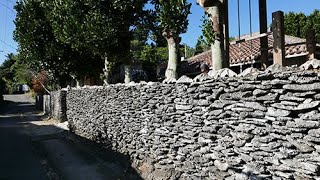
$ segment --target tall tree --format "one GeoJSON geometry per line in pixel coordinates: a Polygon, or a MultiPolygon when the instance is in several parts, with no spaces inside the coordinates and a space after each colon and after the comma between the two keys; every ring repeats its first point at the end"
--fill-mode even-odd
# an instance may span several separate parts
{"type": "Polygon", "coordinates": [[[169,53],[169,57],[167,69],[165,75],[167,79],[176,79],[178,75],[177,76],[178,55],[180,39],[179,36],[182,33],[186,33],[188,25],[188,20],[187,18],[190,13],[191,3],[188,3],[187,0],[154,0],[153,3],[155,5],[155,9],[159,18],[160,26],[162,30],[162,34],[165,38],[167,42],[169,53]]]}
{"type": "Polygon", "coordinates": [[[130,68],[128,68],[131,63],[130,50],[130,43],[133,38],[133,34],[132,33],[135,28],[143,19],[148,13],[142,9],[148,0],[119,1],[117,0],[102,1],[104,0],[83,0],[79,1],[67,0],[63,0],[58,2],[54,0],[52,5],[53,9],[51,16],[55,34],[59,40],[71,45],[74,49],[84,48],[89,50],[105,59],[106,70],[110,60],[111,61],[119,61],[127,65],[125,75],[125,82],[130,82],[130,68]]]}
{"type": "Polygon", "coordinates": [[[89,69],[93,72],[99,72],[94,68],[100,63],[95,61],[96,59],[88,50],[79,51],[75,50],[68,44],[63,42],[56,37],[53,30],[54,30],[50,20],[51,6],[48,5],[49,1],[43,0],[31,0],[25,1],[19,0],[15,7],[17,14],[15,21],[16,27],[14,34],[14,38],[19,44],[19,51],[22,57],[23,56],[25,61],[34,71],[39,72],[42,70],[46,70],[53,74],[58,83],[62,86],[65,86],[67,80],[71,78],[69,74],[82,75],[84,76],[90,73],[89,69]]]}

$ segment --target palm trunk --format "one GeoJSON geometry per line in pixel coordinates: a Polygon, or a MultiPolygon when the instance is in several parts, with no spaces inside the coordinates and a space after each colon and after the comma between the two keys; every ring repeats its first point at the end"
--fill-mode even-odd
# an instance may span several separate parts
{"type": "Polygon", "coordinates": [[[165,75],[166,77],[166,79],[177,79],[177,72],[178,54],[178,44],[176,40],[172,37],[171,37],[167,39],[169,54],[169,58],[167,67],[165,75]]]}

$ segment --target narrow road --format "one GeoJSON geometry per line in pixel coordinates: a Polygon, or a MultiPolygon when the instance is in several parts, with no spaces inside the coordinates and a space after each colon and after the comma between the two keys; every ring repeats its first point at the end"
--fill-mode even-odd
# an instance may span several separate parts
{"type": "Polygon", "coordinates": [[[41,165],[39,160],[32,150],[32,146],[28,136],[25,132],[28,127],[28,122],[38,120],[39,116],[31,99],[24,95],[4,95],[5,104],[0,104],[0,179],[3,180],[38,179],[36,180],[48,179],[45,170],[41,165]]]}

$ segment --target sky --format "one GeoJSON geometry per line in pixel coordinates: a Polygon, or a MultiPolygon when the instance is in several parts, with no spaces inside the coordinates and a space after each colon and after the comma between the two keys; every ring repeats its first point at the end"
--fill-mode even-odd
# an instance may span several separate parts
{"type": "MultiPolygon", "coordinates": [[[[16,0],[0,0],[0,64],[6,59],[6,55],[10,53],[16,53],[18,45],[13,39],[13,32],[15,28],[14,22],[15,16],[15,12],[13,8],[16,0]]],[[[285,13],[290,11],[297,12],[302,12],[308,15],[316,9],[320,9],[320,0],[267,0],[267,5],[268,25],[271,24],[272,12],[280,10],[285,12],[285,13]]],[[[203,8],[197,5],[195,0],[187,0],[192,3],[191,13],[188,18],[189,20],[189,25],[187,33],[181,35],[182,39],[182,43],[194,47],[196,43],[198,38],[202,33],[200,26],[201,26],[201,19],[204,14],[203,8]]],[[[237,0],[229,0],[229,26],[230,36],[238,36],[238,15],[237,0]]],[[[249,0],[239,0],[240,4],[241,34],[250,34],[249,11],[249,0]]],[[[251,0],[252,26],[252,32],[259,32],[259,13],[258,0],[251,0]]]]}

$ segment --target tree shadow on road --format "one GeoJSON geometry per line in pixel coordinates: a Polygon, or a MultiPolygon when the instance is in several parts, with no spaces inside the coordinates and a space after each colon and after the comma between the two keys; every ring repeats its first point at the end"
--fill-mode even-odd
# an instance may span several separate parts
{"type": "MultiPolygon", "coordinates": [[[[51,172],[55,172],[57,179],[74,179],[70,173],[66,172],[66,169],[59,167],[60,166],[69,167],[74,172],[86,173],[90,174],[90,171],[95,171],[91,177],[95,179],[126,180],[142,180],[142,178],[136,170],[131,166],[131,162],[129,157],[118,152],[114,151],[110,148],[103,147],[102,145],[81,137],[69,132],[64,132],[66,135],[62,138],[55,138],[31,142],[40,156],[48,162],[46,170],[51,169],[51,172]],[[99,176],[95,176],[95,174],[99,174],[99,176]],[[79,158],[81,159],[74,159],[79,158]]],[[[44,126],[43,128],[55,128],[57,127],[44,126]]],[[[88,174],[85,174],[84,177],[88,174]]]]}

